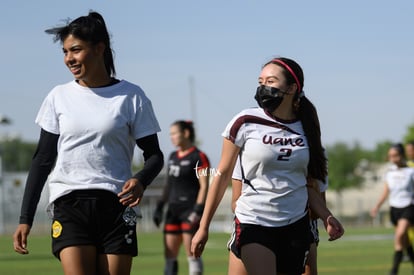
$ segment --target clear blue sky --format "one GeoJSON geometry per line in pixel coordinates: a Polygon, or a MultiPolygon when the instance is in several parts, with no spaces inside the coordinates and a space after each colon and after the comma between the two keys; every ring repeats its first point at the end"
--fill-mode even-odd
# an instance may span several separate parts
{"type": "Polygon", "coordinates": [[[241,109],[256,105],[253,98],[261,65],[274,56],[287,56],[299,61],[305,72],[305,92],[318,108],[322,127],[324,144],[329,145],[339,141],[350,143],[359,142],[364,148],[372,148],[376,143],[386,140],[396,142],[402,139],[409,125],[414,123],[414,95],[412,86],[414,57],[414,2],[410,0],[400,1],[368,0],[328,1],[261,1],[225,0],[127,1],[77,0],[66,2],[52,0],[30,1],[1,1],[0,8],[1,61],[0,72],[2,87],[0,94],[0,113],[11,118],[14,124],[0,127],[0,135],[17,135],[28,141],[37,141],[39,129],[33,122],[43,99],[53,86],[72,80],[72,74],[64,67],[61,45],[52,41],[52,37],[44,33],[45,29],[56,26],[64,19],[86,15],[91,8],[102,14],[112,35],[117,77],[140,84],[152,101],[163,131],[159,135],[162,148],[166,155],[173,149],[169,140],[169,126],[175,119],[195,119],[201,148],[209,155],[214,167],[218,163],[222,143],[221,133],[228,121],[241,109]],[[194,79],[194,107],[191,106],[190,77],[194,79]]]}

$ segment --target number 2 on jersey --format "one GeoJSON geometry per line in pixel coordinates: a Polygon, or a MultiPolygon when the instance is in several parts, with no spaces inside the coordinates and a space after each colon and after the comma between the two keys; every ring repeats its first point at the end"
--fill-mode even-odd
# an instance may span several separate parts
{"type": "Polygon", "coordinates": [[[285,148],[281,148],[280,150],[281,154],[277,157],[277,160],[284,161],[289,161],[289,157],[291,156],[292,150],[293,149],[285,148]]]}

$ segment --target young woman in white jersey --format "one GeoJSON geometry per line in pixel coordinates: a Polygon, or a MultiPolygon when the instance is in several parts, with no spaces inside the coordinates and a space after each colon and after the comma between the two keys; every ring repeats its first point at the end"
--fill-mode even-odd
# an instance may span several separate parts
{"type": "Polygon", "coordinates": [[[324,222],[331,240],[341,237],[344,231],[341,224],[332,215],[323,202],[318,192],[312,188],[307,188],[307,178],[325,180],[326,172],[326,159],[321,145],[319,123],[315,108],[303,94],[303,72],[296,62],[287,58],[275,58],[263,66],[259,79],[259,86],[255,97],[260,107],[243,110],[230,121],[223,134],[223,143],[221,159],[209,191],[199,229],[193,238],[191,250],[196,257],[201,256],[208,237],[209,225],[230,181],[236,160],[240,156],[243,181],[242,193],[235,208],[235,225],[238,233],[236,249],[249,274],[302,274],[310,241],[310,230],[307,209],[309,204],[311,208],[324,222]]]}
{"type": "Polygon", "coordinates": [[[413,248],[408,239],[408,231],[410,227],[414,225],[414,169],[407,166],[403,144],[395,144],[390,147],[388,151],[388,159],[392,165],[384,176],[384,189],[376,205],[371,211],[371,216],[375,218],[381,206],[389,197],[390,215],[391,222],[395,227],[394,250],[393,264],[390,273],[390,275],[398,274],[399,266],[403,257],[403,250],[406,250],[408,257],[414,265],[414,253],[413,248]]]}
{"type": "Polygon", "coordinates": [[[135,217],[133,208],[139,204],[146,188],[152,181],[163,167],[163,155],[159,147],[157,135],[160,129],[150,101],[140,87],[124,80],[115,79],[115,69],[109,35],[103,18],[99,13],[91,11],[87,16],[82,16],[62,26],[47,30],[46,33],[54,35],[55,41],[60,41],[63,47],[64,63],[76,79],[68,83],[56,86],[45,98],[36,118],[36,122],[41,128],[40,136],[26,183],[19,224],[13,236],[15,251],[21,254],[28,254],[27,240],[33,221],[36,209],[42,189],[47,178],[50,192],[49,207],[52,218],[52,252],[61,262],[64,274],[109,274],[126,275],[131,273],[132,257],[137,256],[137,243],[135,217]],[[131,172],[131,163],[135,145],[142,149],[145,161],[144,168],[133,176],[131,172]]]}

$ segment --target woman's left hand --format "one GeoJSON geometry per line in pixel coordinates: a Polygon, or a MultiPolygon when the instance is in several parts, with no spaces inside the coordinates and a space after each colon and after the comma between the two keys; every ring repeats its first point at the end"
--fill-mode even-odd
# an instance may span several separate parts
{"type": "Polygon", "coordinates": [[[190,250],[193,257],[197,258],[201,257],[205,247],[205,245],[208,239],[208,231],[201,228],[199,228],[193,237],[191,242],[191,246],[190,250]]]}
{"type": "Polygon", "coordinates": [[[133,207],[139,204],[145,190],[143,185],[135,178],[131,178],[125,183],[120,193],[118,193],[118,197],[120,197],[120,203],[121,203],[128,206],[133,207]]]}

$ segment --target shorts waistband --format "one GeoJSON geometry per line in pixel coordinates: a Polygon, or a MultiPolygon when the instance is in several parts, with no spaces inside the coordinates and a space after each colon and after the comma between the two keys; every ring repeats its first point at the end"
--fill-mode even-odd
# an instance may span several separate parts
{"type": "Polygon", "coordinates": [[[116,194],[108,190],[98,189],[86,189],[82,190],[73,190],[68,194],[60,198],[112,198],[112,199],[117,197],[116,194]]]}

